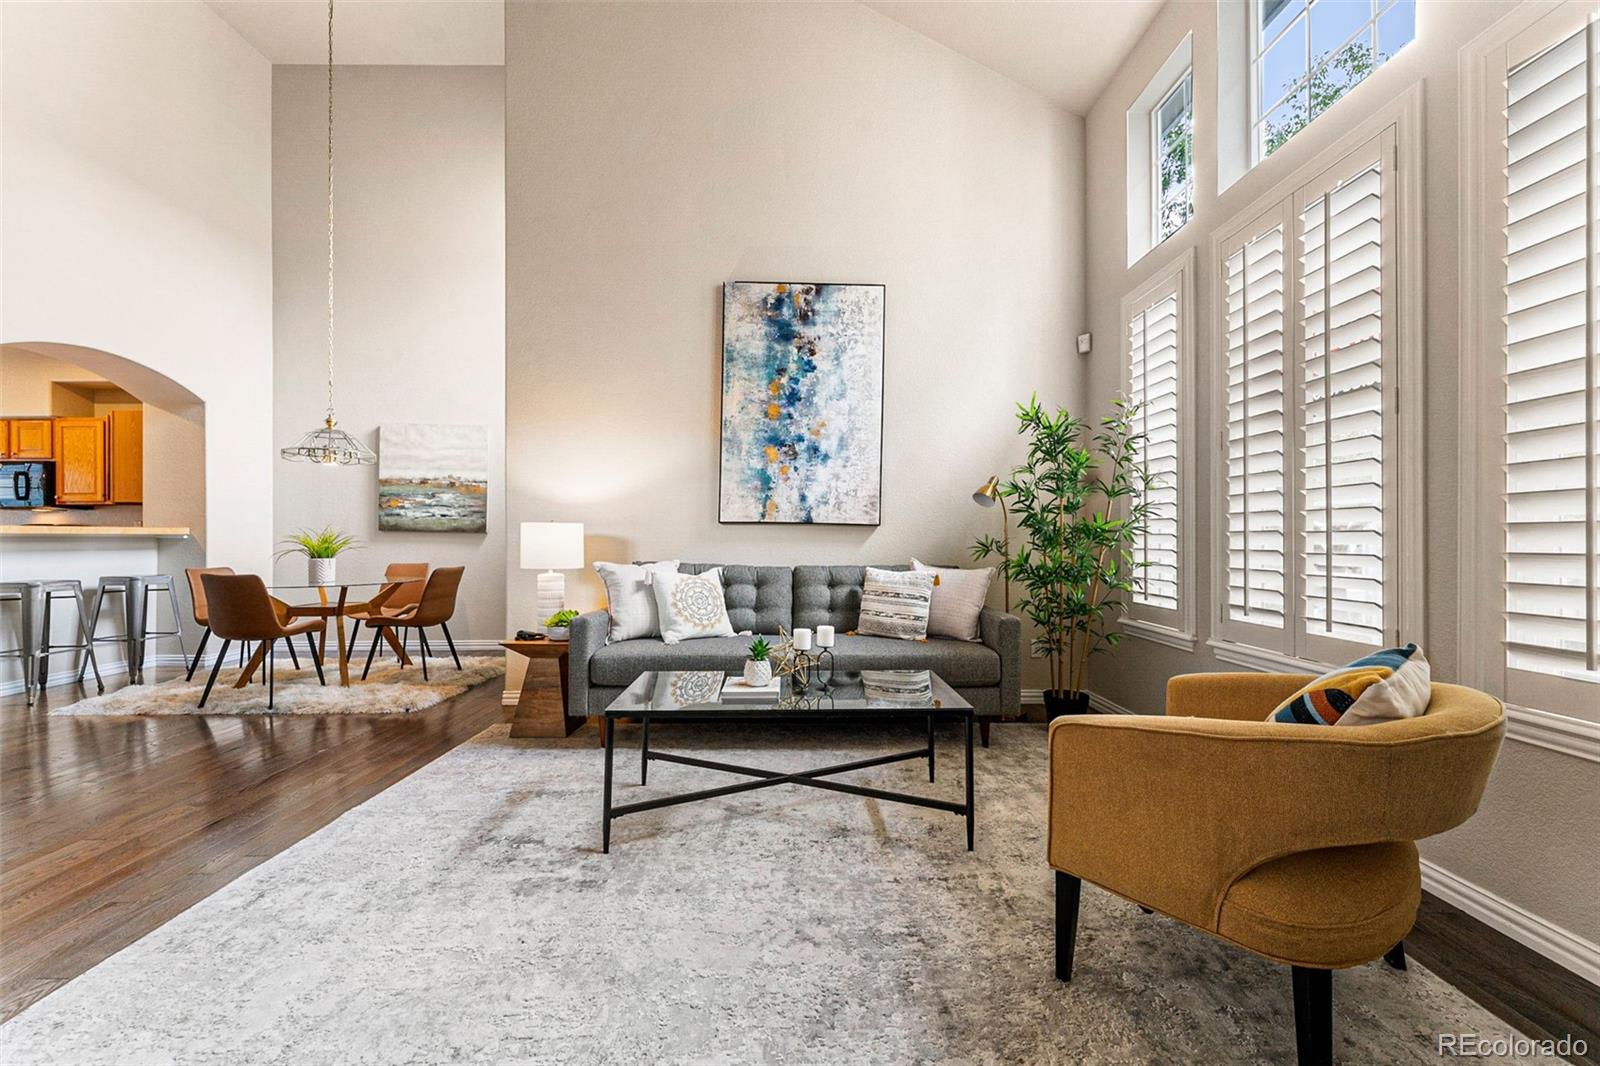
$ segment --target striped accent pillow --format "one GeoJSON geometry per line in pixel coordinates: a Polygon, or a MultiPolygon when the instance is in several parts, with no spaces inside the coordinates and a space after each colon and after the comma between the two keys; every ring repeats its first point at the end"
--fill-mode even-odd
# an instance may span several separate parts
{"type": "Polygon", "coordinates": [[[1360,725],[1424,714],[1431,697],[1431,669],[1419,646],[1414,644],[1377,651],[1316,679],[1278,706],[1267,720],[1286,723],[1360,725]]]}
{"type": "Polygon", "coordinates": [[[876,635],[907,640],[926,640],[930,606],[936,575],[930,572],[892,571],[868,567],[865,571],[860,617],[857,632],[863,635],[876,635]]]}

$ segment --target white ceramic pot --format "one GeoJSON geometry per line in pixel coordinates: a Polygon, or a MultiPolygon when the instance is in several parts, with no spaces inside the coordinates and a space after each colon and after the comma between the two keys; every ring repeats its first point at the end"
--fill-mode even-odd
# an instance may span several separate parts
{"type": "Polygon", "coordinates": [[[545,632],[547,639],[554,641],[568,641],[570,637],[570,627],[566,626],[559,627],[546,627],[545,632]]]}
{"type": "Polygon", "coordinates": [[[307,558],[307,580],[310,585],[330,585],[335,583],[336,559],[332,558],[307,558]]]}
{"type": "Polygon", "coordinates": [[[743,675],[746,684],[752,687],[763,687],[771,683],[772,677],[772,668],[770,660],[746,660],[743,669],[743,675]]]}

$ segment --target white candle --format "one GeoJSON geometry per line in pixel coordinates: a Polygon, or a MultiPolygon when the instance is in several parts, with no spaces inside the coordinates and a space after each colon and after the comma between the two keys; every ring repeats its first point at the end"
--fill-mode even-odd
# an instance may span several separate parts
{"type": "Polygon", "coordinates": [[[812,646],[812,631],[808,628],[796,628],[792,635],[792,645],[796,651],[809,651],[812,646]]]}
{"type": "Polygon", "coordinates": [[[830,648],[834,645],[835,633],[834,627],[830,625],[819,625],[816,630],[816,641],[818,646],[822,648],[830,648]]]}

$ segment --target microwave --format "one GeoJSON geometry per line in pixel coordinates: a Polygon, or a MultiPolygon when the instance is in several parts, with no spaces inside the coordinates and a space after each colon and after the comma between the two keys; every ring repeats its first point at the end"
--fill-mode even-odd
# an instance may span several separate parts
{"type": "Polygon", "coordinates": [[[55,505],[54,464],[43,462],[0,462],[0,508],[36,508],[55,505]]]}

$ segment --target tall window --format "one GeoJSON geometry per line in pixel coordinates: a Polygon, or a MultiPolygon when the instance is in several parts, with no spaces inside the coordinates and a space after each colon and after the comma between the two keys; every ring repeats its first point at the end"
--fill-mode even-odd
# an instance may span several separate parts
{"type": "Polygon", "coordinates": [[[1152,157],[1155,167],[1152,185],[1154,192],[1154,230],[1157,244],[1176,232],[1193,214],[1194,190],[1192,111],[1192,70],[1185,72],[1178,82],[1151,113],[1152,131],[1152,157]]]}
{"type": "Polygon", "coordinates": [[[1146,477],[1147,527],[1131,548],[1139,585],[1130,596],[1125,623],[1126,631],[1180,647],[1193,648],[1193,613],[1185,523],[1193,522],[1187,502],[1192,467],[1190,374],[1192,339],[1192,288],[1194,253],[1187,251],[1122,303],[1125,332],[1124,392],[1134,408],[1134,429],[1141,437],[1136,460],[1146,477]]]}
{"type": "Polygon", "coordinates": [[[1285,406],[1286,380],[1285,299],[1287,274],[1283,222],[1269,219],[1270,229],[1249,233],[1225,259],[1225,347],[1227,355],[1226,409],[1227,517],[1227,618],[1282,631],[1286,613],[1285,525],[1287,505],[1285,406]]]}
{"type": "MultiPolygon", "coordinates": [[[[1415,567],[1413,543],[1400,534],[1414,479],[1401,486],[1404,458],[1397,392],[1403,367],[1417,363],[1413,340],[1401,354],[1400,204],[1396,125],[1391,125],[1260,214],[1225,230],[1218,246],[1218,340],[1227,370],[1222,386],[1224,429],[1217,464],[1224,506],[1218,520],[1217,580],[1228,588],[1216,614],[1216,635],[1227,645],[1243,645],[1320,662],[1341,662],[1398,639],[1417,639],[1417,594],[1408,591],[1404,634],[1399,594],[1402,556],[1415,567]]],[[[1405,535],[1415,536],[1414,515],[1405,516],[1405,535]]]]}
{"type": "Polygon", "coordinates": [[[1257,161],[1273,153],[1415,36],[1415,0],[1251,0],[1250,34],[1252,63],[1252,143],[1257,161]]]}
{"type": "Polygon", "coordinates": [[[1510,69],[1505,85],[1505,205],[1504,468],[1505,662],[1510,696],[1556,709],[1538,694],[1560,695],[1521,673],[1600,683],[1600,368],[1596,316],[1600,308],[1600,274],[1594,212],[1600,208],[1600,168],[1594,154],[1600,143],[1595,81],[1600,75],[1600,33],[1592,23],[1510,69]]]}

